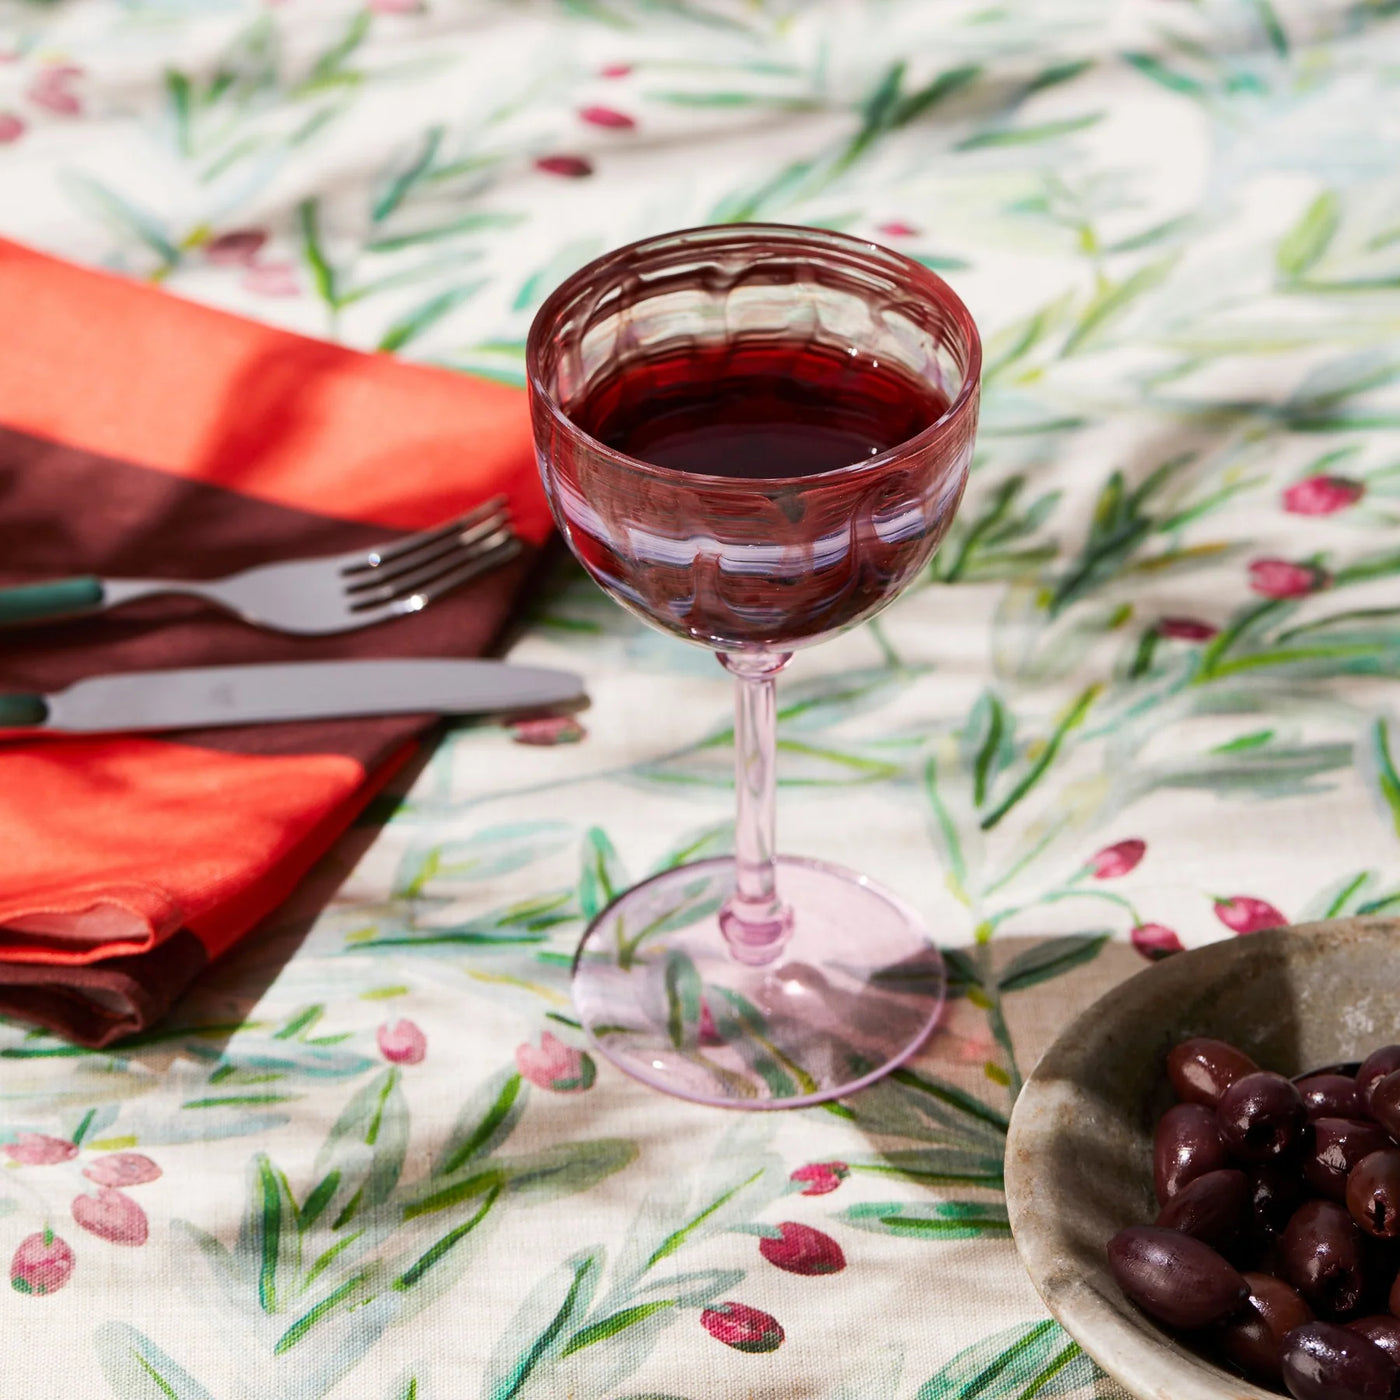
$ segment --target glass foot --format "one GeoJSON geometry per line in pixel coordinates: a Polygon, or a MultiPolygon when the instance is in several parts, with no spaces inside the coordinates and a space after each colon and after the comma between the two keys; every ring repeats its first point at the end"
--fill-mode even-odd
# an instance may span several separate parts
{"type": "Polygon", "coordinates": [[[914,911],[900,899],[855,873],[814,860],[778,858],[777,888],[792,912],[792,935],[776,960],[763,967],[736,962],[720,929],[720,910],[734,887],[734,863],[726,858],[675,868],[631,888],[598,915],[585,934],[573,966],[573,997],[580,1020],[602,1055],[649,1086],[692,1101],[737,1108],[772,1109],[809,1105],[852,1093],[909,1058],[935,1024],[944,1000],[945,977],[942,959],[914,911]]]}

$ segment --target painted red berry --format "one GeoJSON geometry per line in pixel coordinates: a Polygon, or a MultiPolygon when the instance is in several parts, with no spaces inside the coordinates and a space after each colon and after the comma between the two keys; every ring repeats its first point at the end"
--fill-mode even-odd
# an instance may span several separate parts
{"type": "Polygon", "coordinates": [[[784,1341],[784,1331],[775,1318],[765,1312],[737,1302],[721,1302],[704,1309],[701,1315],[701,1324],[713,1337],[736,1350],[753,1353],[774,1352],[784,1341]]]}
{"type": "Polygon", "coordinates": [[[805,1196],[824,1195],[836,1190],[849,1174],[849,1168],[846,1163],[839,1161],[824,1162],[808,1164],[793,1171],[790,1176],[791,1181],[805,1183],[805,1189],[800,1193],[805,1196]]]}
{"type": "Polygon", "coordinates": [[[1131,940],[1134,947],[1145,958],[1155,961],[1185,950],[1177,933],[1167,926],[1157,923],[1146,923],[1136,926],[1131,933],[1131,940]]]}
{"type": "Polygon", "coordinates": [[[1207,641],[1217,635],[1219,630],[1214,624],[1198,619],[1186,617],[1164,617],[1157,622],[1156,629],[1158,635],[1164,638],[1187,641],[1207,641]]]}
{"type": "Polygon", "coordinates": [[[593,174],[594,167],[588,159],[580,156],[560,154],[537,158],[534,162],[535,168],[545,173],[572,179],[584,178],[593,174]]]}
{"type": "Polygon", "coordinates": [[[1146,851],[1146,842],[1137,838],[1130,838],[1100,850],[1090,859],[1088,867],[1095,879],[1103,880],[1121,877],[1131,872],[1142,860],[1146,851]]]}
{"type": "Polygon", "coordinates": [[[12,1286],[17,1292],[33,1296],[42,1296],[56,1292],[68,1282],[74,1267],[74,1255],[69,1245],[49,1229],[28,1236],[20,1242],[12,1259],[10,1277],[12,1286]]]}
{"type": "Polygon", "coordinates": [[[1316,568],[1285,560],[1269,558],[1252,561],[1249,566],[1250,587],[1254,592],[1272,599],[1285,599],[1304,596],[1325,586],[1327,576],[1316,568]]]}
{"type": "Polygon", "coordinates": [[[1264,900],[1247,896],[1235,896],[1214,901],[1214,911],[1219,920],[1237,934],[1249,934],[1286,925],[1288,920],[1275,906],[1264,900]]]}
{"type": "Polygon", "coordinates": [[[1311,516],[1328,515],[1352,506],[1362,498],[1365,492],[1364,483],[1340,477],[1317,475],[1298,482],[1286,489],[1283,494],[1284,509],[1289,513],[1311,516]]]}
{"type": "Polygon", "coordinates": [[[778,1223],[779,1237],[762,1237],[758,1246],[762,1257],[770,1263],[788,1272],[801,1275],[821,1275],[839,1272],[846,1267],[845,1257],[837,1241],[829,1236],[802,1223],[788,1221],[778,1223]]]}

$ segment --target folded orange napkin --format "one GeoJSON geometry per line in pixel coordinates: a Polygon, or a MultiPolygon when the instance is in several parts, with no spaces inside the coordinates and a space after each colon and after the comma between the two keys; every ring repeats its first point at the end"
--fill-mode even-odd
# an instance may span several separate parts
{"type": "MultiPolygon", "coordinates": [[[[79,574],[125,577],[213,578],[262,562],[345,551],[444,521],[499,493],[508,495],[516,531],[532,546],[549,533],[523,392],[509,386],[360,353],[269,328],[0,242],[0,586],[79,574]]],[[[0,1010],[97,1046],[151,1025],[201,969],[243,936],[287,896],[432,724],[428,715],[213,729],[152,737],[0,739],[0,1010]]],[[[298,638],[263,631],[190,599],[152,598],[102,615],[0,633],[0,691],[54,691],[86,675],[188,665],[376,656],[477,655],[489,649],[508,617],[536,550],[528,547],[519,558],[416,614],[338,637],[298,638]]]]}

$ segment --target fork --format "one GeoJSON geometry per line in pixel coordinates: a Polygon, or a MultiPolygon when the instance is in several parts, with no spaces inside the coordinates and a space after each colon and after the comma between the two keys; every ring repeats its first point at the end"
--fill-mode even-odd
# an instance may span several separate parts
{"type": "Polygon", "coordinates": [[[216,604],[257,625],[292,634],[321,635],[357,629],[422,609],[440,596],[514,557],[522,547],[511,529],[504,496],[496,498],[446,524],[371,547],[334,556],[262,565],[216,580],[110,579],[82,576],[0,590],[0,627],[87,615],[155,594],[191,594],[216,604]]]}

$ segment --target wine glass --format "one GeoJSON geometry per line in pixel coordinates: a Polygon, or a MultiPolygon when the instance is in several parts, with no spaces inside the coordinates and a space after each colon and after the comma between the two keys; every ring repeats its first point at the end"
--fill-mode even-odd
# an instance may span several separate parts
{"type": "Polygon", "coordinates": [[[591,922],[575,958],[572,995],[583,1026],[601,1053],[644,1083],[691,1100],[734,1107],[775,1108],[818,1103],[866,1085],[912,1054],[937,1020],[946,987],[942,959],[915,911],[864,876],[824,862],[775,854],[775,679],[796,648],[822,641],[876,613],[922,572],[956,511],[970,465],[977,419],[981,347],[971,315],[948,286],[924,266],[871,243],[821,230],[775,225],[728,225],[691,230],[641,241],[595,260],[561,285],[538,311],[528,339],[527,368],[536,451],[557,527],[586,570],[612,597],[649,624],[714,650],[736,680],[736,855],[674,867],[624,892],[591,922]]]}

